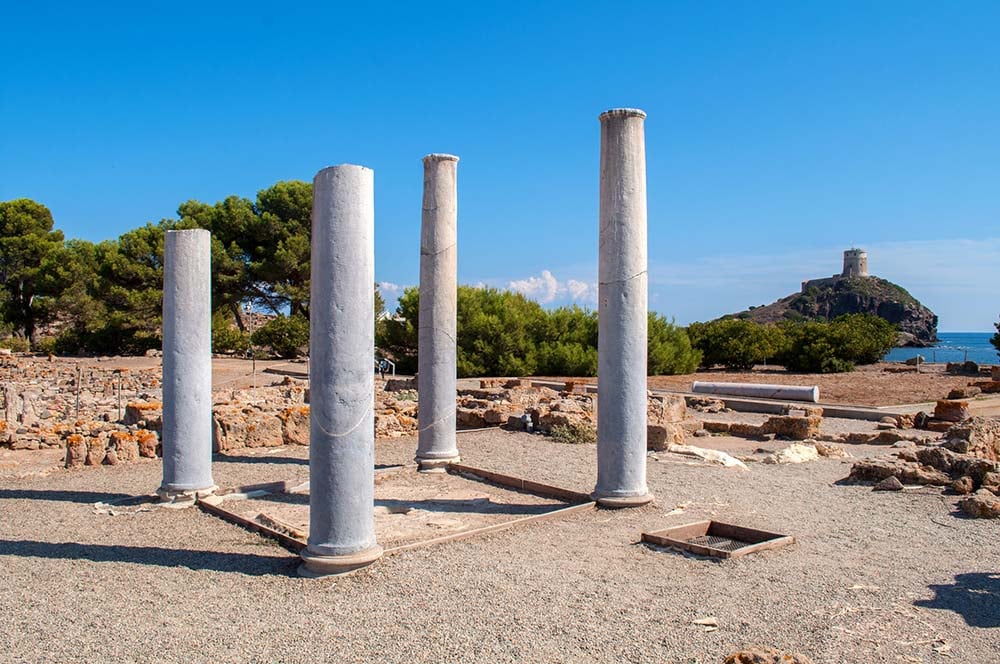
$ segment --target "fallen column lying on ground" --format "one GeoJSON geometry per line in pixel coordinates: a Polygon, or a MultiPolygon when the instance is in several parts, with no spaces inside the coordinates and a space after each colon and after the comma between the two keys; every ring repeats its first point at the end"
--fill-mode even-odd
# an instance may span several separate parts
{"type": "Polygon", "coordinates": [[[346,573],[369,564],[382,555],[382,548],[377,544],[374,527],[374,376],[372,358],[374,343],[373,294],[374,272],[374,205],[373,170],[361,166],[344,165],[322,169],[314,179],[311,251],[310,335],[310,507],[308,546],[300,554],[304,561],[299,570],[304,577],[346,573]]]}
{"type": "Polygon", "coordinates": [[[799,386],[768,384],[737,383],[711,382],[693,381],[692,392],[700,393],[798,401],[819,402],[819,386],[799,386]]]}

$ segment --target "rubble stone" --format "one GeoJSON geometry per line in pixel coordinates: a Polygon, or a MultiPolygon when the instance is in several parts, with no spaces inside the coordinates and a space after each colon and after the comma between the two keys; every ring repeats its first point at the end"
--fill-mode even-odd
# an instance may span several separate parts
{"type": "Polygon", "coordinates": [[[902,491],[905,487],[896,476],[890,474],[890,476],[880,481],[873,486],[873,491],[902,491]]]}
{"type": "Polygon", "coordinates": [[[936,402],[934,417],[939,420],[943,420],[949,422],[962,422],[970,417],[969,406],[968,401],[943,399],[936,402]]]}
{"type": "Polygon", "coordinates": [[[975,518],[1000,518],[1000,499],[992,492],[986,489],[980,489],[975,493],[959,502],[960,509],[966,514],[975,518]]]}

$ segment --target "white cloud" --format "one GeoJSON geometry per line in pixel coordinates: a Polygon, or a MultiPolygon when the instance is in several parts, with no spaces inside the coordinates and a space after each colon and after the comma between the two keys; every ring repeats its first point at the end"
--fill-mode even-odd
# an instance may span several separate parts
{"type": "Polygon", "coordinates": [[[539,276],[530,276],[524,279],[512,280],[507,283],[507,289],[521,293],[543,304],[564,303],[593,304],[597,299],[597,289],[596,284],[574,279],[569,279],[563,282],[558,279],[548,270],[542,270],[539,276]]]}
{"type": "Polygon", "coordinates": [[[379,290],[384,295],[397,296],[402,293],[404,287],[394,283],[386,281],[378,283],[379,290]]]}

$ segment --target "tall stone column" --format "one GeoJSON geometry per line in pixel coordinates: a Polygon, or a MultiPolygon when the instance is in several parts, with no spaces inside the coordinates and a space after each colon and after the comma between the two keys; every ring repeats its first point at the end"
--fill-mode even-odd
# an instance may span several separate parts
{"type": "Polygon", "coordinates": [[[300,575],[313,577],[347,573],[371,563],[382,555],[374,531],[374,300],[374,175],[371,169],[354,165],[341,165],[321,170],[314,179],[311,246],[310,338],[310,524],[307,548],[301,552],[300,575]]]}
{"type": "Polygon", "coordinates": [[[162,375],[163,415],[162,419],[163,477],[158,493],[161,499],[171,501],[186,501],[211,492],[215,489],[212,474],[212,409],[211,322],[211,234],[207,229],[166,231],[164,246],[164,267],[162,341],[162,375]]]}
{"type": "Polygon", "coordinates": [[[460,461],[456,440],[457,233],[457,157],[444,154],[431,154],[424,157],[424,180],[421,237],[418,349],[418,446],[416,458],[421,471],[442,471],[448,463],[460,461]]]}
{"type": "Polygon", "coordinates": [[[647,400],[647,222],[644,129],[645,112],[635,109],[613,109],[601,114],[599,269],[598,416],[598,480],[593,496],[602,506],[623,507],[645,504],[653,499],[646,486],[647,400]]]}

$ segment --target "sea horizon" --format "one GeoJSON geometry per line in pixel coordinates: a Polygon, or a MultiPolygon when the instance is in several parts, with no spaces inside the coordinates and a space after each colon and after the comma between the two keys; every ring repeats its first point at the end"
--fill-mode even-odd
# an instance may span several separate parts
{"type": "Polygon", "coordinates": [[[938,331],[938,342],[930,346],[921,348],[913,347],[894,348],[883,358],[887,362],[903,362],[919,355],[929,362],[955,362],[972,361],[982,364],[1000,364],[1000,355],[990,342],[995,332],[938,331]]]}

